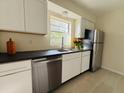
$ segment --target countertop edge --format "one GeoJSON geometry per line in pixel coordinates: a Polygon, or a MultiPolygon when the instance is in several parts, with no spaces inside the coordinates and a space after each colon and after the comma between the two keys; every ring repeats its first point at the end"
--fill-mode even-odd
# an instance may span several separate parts
{"type": "Polygon", "coordinates": [[[93,49],[81,49],[83,50],[78,50],[67,52],[69,51],[63,52],[58,52],[51,54],[53,53],[49,54],[50,53],[46,54],[44,53],[43,55],[43,52],[48,52],[52,50],[40,51],[38,52],[39,54],[38,53],[37,55],[37,51],[35,56],[35,51],[32,52],[34,53],[30,52],[26,54],[24,53],[26,52],[22,52],[21,54],[21,51],[19,55],[19,53],[13,56],[10,56],[5,53],[1,53],[0,60],[0,64],[2,64],[14,62],[25,60],[29,60],[32,59],[30,60],[35,59],[47,57],[58,56],[60,56],[66,54],[74,53],[86,51],[90,51],[93,49]]]}

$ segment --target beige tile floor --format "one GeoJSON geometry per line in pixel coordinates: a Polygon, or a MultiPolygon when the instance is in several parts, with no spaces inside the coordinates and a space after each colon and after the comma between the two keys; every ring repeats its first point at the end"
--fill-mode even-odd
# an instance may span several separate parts
{"type": "Polygon", "coordinates": [[[124,76],[119,75],[115,73],[102,69],[94,73],[88,72],[85,73],[80,75],[80,76],[77,77],[64,84],[59,88],[52,93],[124,93],[124,76]]]}

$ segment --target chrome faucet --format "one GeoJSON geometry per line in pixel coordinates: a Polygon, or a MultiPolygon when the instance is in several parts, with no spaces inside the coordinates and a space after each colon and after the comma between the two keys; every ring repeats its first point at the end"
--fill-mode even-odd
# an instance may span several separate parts
{"type": "Polygon", "coordinates": [[[64,49],[64,37],[62,35],[62,40],[61,49],[64,49]]]}

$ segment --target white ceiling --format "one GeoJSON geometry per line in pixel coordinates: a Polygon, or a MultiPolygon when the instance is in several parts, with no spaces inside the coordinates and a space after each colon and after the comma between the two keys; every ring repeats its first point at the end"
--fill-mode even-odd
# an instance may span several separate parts
{"type": "Polygon", "coordinates": [[[48,1],[48,10],[52,11],[59,14],[64,16],[67,17],[75,19],[82,19],[80,18],[82,17],[77,14],[71,11],[69,11],[69,10],[62,7],[56,4],[51,2],[52,1],[48,1]],[[63,12],[68,12],[66,13],[63,12]]]}
{"type": "Polygon", "coordinates": [[[103,14],[104,13],[109,12],[116,9],[120,8],[124,8],[124,0],[71,0],[75,3],[76,3],[83,8],[84,8],[97,15],[103,14]]]}

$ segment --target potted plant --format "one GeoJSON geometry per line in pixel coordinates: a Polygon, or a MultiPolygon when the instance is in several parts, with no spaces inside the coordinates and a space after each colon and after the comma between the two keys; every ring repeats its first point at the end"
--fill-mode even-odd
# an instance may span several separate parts
{"type": "Polygon", "coordinates": [[[82,47],[82,40],[79,38],[74,38],[73,42],[74,44],[76,49],[81,49],[82,47]]]}

